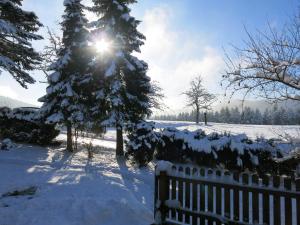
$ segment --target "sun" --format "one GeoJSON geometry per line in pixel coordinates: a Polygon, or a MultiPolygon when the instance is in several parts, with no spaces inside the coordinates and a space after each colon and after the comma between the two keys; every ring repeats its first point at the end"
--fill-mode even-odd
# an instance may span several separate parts
{"type": "Polygon", "coordinates": [[[95,47],[96,47],[97,52],[102,53],[108,52],[111,48],[111,43],[105,39],[101,39],[101,40],[96,41],[95,47]]]}

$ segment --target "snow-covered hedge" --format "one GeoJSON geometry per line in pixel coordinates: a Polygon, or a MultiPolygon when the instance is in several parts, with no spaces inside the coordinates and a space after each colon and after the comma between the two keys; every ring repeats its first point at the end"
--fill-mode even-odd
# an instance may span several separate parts
{"type": "Polygon", "coordinates": [[[283,159],[289,156],[290,152],[292,152],[293,146],[287,143],[278,143],[277,141],[273,140],[258,139],[254,141],[250,139],[244,134],[236,135],[212,133],[207,135],[203,130],[190,131],[186,130],[180,131],[174,128],[165,128],[160,134],[161,140],[156,147],[156,152],[155,157],[160,160],[165,160],[182,163],[192,162],[202,166],[215,167],[222,167],[233,170],[243,170],[247,169],[261,173],[270,173],[274,174],[281,173],[292,173],[292,170],[295,170],[299,160],[289,160],[289,163],[283,159]]]}
{"type": "Polygon", "coordinates": [[[212,133],[208,134],[201,130],[192,131],[184,130],[178,130],[175,128],[166,128],[156,132],[154,123],[144,123],[137,127],[136,131],[129,135],[128,150],[128,154],[133,156],[134,160],[141,165],[145,165],[154,158],[161,160],[165,160],[177,163],[194,163],[201,166],[214,167],[221,167],[232,170],[246,170],[257,171],[258,173],[287,174],[293,173],[296,168],[300,158],[299,153],[293,152],[294,146],[288,143],[283,143],[272,139],[268,140],[264,139],[251,140],[244,134],[236,135],[212,133]]]}
{"type": "Polygon", "coordinates": [[[15,141],[21,142],[38,144],[45,145],[50,143],[59,133],[59,131],[55,129],[55,126],[46,124],[41,121],[37,116],[37,108],[19,108],[11,109],[3,106],[0,110],[0,138],[9,138],[15,141]]]}

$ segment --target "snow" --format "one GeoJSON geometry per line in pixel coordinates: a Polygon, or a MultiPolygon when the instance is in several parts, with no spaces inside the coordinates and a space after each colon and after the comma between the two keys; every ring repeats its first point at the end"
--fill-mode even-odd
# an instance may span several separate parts
{"type": "Polygon", "coordinates": [[[59,113],[55,113],[51,115],[47,118],[47,123],[51,124],[54,123],[60,122],[64,117],[62,113],[58,112],[59,113]]]}
{"type": "Polygon", "coordinates": [[[19,66],[13,61],[9,58],[5,56],[0,56],[0,65],[9,69],[15,67],[19,66]]]}
{"type": "Polygon", "coordinates": [[[52,73],[49,77],[49,79],[50,81],[55,83],[59,81],[61,74],[59,72],[56,72],[52,73]]]}
{"type": "Polygon", "coordinates": [[[124,9],[124,7],[118,3],[118,2],[114,0],[113,2],[116,6],[117,5],[118,10],[123,11],[124,9]]]}
{"type": "Polygon", "coordinates": [[[6,33],[14,34],[16,33],[16,29],[13,24],[12,24],[9,22],[2,19],[0,19],[0,29],[1,33],[5,33],[8,34],[6,33]]]}
{"type": "Polygon", "coordinates": [[[158,161],[156,165],[156,171],[155,169],[156,175],[159,175],[161,171],[165,171],[168,173],[166,174],[171,174],[172,170],[172,168],[173,164],[171,162],[162,160],[160,161],[158,161]]]}
{"type": "Polygon", "coordinates": [[[9,149],[15,148],[15,144],[11,141],[12,140],[7,138],[3,140],[2,141],[0,145],[0,150],[11,150],[9,149]]]}
{"type": "Polygon", "coordinates": [[[255,139],[258,137],[263,137],[267,139],[275,138],[275,139],[279,138],[283,135],[287,134],[292,137],[296,138],[300,136],[300,125],[255,125],[237,124],[215,123],[210,123],[206,126],[201,123],[198,125],[192,122],[168,121],[156,121],[156,128],[160,128],[173,127],[182,130],[186,129],[192,131],[196,131],[194,130],[200,129],[204,131],[209,134],[213,132],[222,133],[227,132],[234,135],[241,134],[246,134],[250,138],[255,139]]]}
{"type": "MultiPolygon", "coordinates": [[[[0,197],[0,223],[12,225],[51,225],[55,224],[66,225],[92,225],[96,224],[107,225],[148,225],[153,223],[154,165],[150,164],[147,168],[136,168],[127,164],[122,159],[116,160],[114,151],[116,135],[114,129],[109,128],[103,138],[87,139],[78,138],[79,143],[92,141],[93,145],[96,149],[93,159],[87,160],[87,150],[83,149],[73,154],[68,153],[64,151],[64,146],[47,148],[36,146],[19,144],[8,151],[0,151],[0,196],[6,193],[31,187],[37,187],[36,193],[30,196],[0,197]]],[[[169,122],[157,121],[156,128],[163,128],[170,126],[180,129],[196,130],[200,128],[209,133],[217,131],[221,132],[228,131],[234,134],[239,132],[255,138],[263,133],[267,139],[278,137],[279,132],[287,132],[291,135],[298,135],[299,126],[275,126],[278,133],[274,132],[274,126],[215,124],[207,126],[183,122],[169,122]]],[[[172,169],[172,164],[167,162],[158,162],[158,170],[168,170],[172,169]]],[[[57,139],[66,141],[66,135],[63,131],[57,139]]],[[[177,202],[168,202],[168,204],[180,207],[177,202]]],[[[160,220],[158,213],[155,219],[160,220]]],[[[226,141],[219,138],[219,142],[226,141]]],[[[244,135],[237,136],[242,139],[244,135]]]]}
{"type": "Polygon", "coordinates": [[[129,14],[127,13],[123,13],[125,14],[122,14],[121,18],[122,18],[127,21],[129,21],[131,18],[129,14]]]}
{"type": "Polygon", "coordinates": [[[114,61],[113,61],[108,69],[106,70],[105,75],[105,76],[109,77],[115,74],[116,70],[116,65],[114,61]]]}
{"type": "Polygon", "coordinates": [[[15,108],[12,110],[8,108],[4,107],[2,108],[0,108],[0,116],[5,118],[6,117],[11,119],[15,119],[22,120],[30,122],[36,122],[36,118],[37,108],[31,107],[27,107],[15,108]]]}
{"type": "MultiPolygon", "coordinates": [[[[45,148],[27,145],[20,145],[9,151],[0,151],[0,196],[6,193],[34,186],[38,188],[34,196],[0,197],[0,213],[1,223],[13,225],[51,225],[55,224],[66,225],[80,225],[89,224],[114,225],[118,224],[131,225],[150,225],[153,221],[153,167],[139,169],[130,167],[122,160],[116,160],[113,149],[101,147],[94,154],[94,159],[87,160],[87,151],[83,150],[73,154],[66,153],[63,148],[45,148]]],[[[93,141],[94,146],[102,144],[102,140],[93,141]]],[[[110,131],[104,139],[110,139],[110,131]]],[[[60,135],[60,139],[64,139],[64,135],[60,135]]]]}

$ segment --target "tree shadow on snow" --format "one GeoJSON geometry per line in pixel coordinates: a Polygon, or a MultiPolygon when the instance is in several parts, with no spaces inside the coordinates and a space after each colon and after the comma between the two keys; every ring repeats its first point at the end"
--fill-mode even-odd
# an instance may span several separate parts
{"type": "Polygon", "coordinates": [[[117,159],[116,159],[120,169],[120,174],[123,180],[124,184],[127,188],[129,190],[133,193],[135,198],[144,205],[147,209],[152,211],[153,209],[154,183],[154,174],[152,169],[148,167],[140,168],[128,165],[123,157],[118,158],[117,156],[117,159]],[[146,195],[144,194],[147,193],[146,195]]]}

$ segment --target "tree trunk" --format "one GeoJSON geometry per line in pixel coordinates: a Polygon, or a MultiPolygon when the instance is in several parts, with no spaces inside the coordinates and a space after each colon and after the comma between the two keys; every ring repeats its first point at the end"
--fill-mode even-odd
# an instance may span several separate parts
{"type": "Polygon", "coordinates": [[[124,155],[123,144],[123,133],[122,126],[116,126],[117,139],[116,142],[116,156],[122,156],[124,155]]]}
{"type": "Polygon", "coordinates": [[[196,107],[196,124],[199,124],[199,116],[200,112],[199,107],[196,107]]]}
{"type": "Polygon", "coordinates": [[[71,124],[68,124],[67,127],[67,151],[72,152],[73,152],[73,148],[72,137],[72,128],[71,124]]]}
{"type": "Polygon", "coordinates": [[[207,113],[205,111],[204,114],[205,125],[207,125],[207,113]]]}

